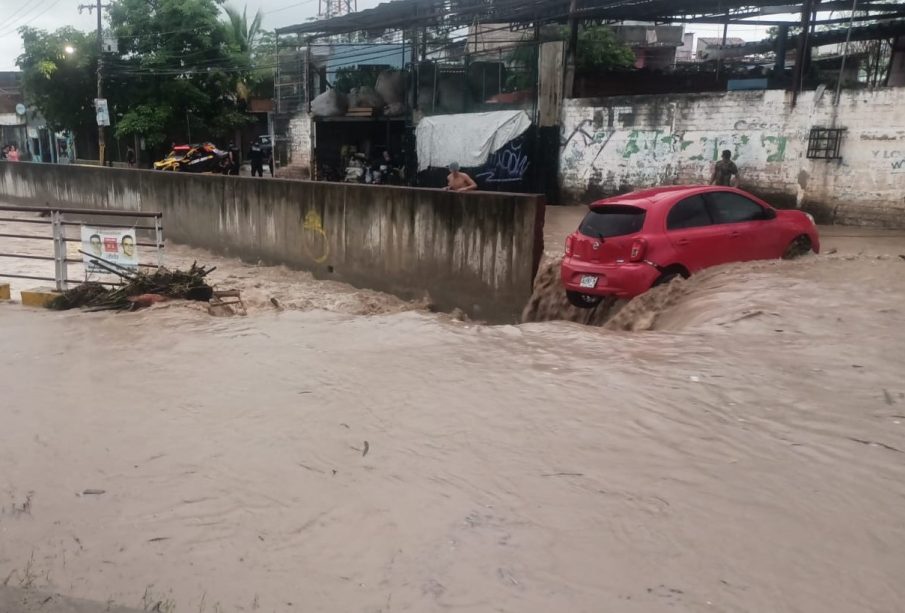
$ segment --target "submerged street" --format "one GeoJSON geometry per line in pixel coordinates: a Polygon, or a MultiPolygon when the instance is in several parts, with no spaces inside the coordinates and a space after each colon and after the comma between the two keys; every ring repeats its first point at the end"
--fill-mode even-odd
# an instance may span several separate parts
{"type": "MultiPolygon", "coordinates": [[[[249,317],[215,318],[189,303],[165,303],[137,313],[53,313],[0,303],[0,421],[0,579],[94,600],[163,611],[704,611],[885,612],[905,609],[905,524],[900,506],[905,494],[905,279],[905,239],[892,233],[836,228],[824,231],[824,254],[790,262],[758,262],[711,270],[624,307],[619,330],[555,321],[497,327],[464,321],[385,295],[317,281],[286,269],[252,266],[183,247],[168,248],[168,261],[181,266],[194,260],[219,267],[213,281],[244,290],[249,317]]],[[[561,209],[549,213],[546,252],[555,256],[580,211],[561,209]]]]}

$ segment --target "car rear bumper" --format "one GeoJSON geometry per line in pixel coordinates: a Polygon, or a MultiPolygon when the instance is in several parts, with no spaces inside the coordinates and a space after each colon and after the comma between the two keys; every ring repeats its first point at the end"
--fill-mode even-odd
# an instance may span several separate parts
{"type": "Polygon", "coordinates": [[[646,263],[603,264],[589,262],[567,257],[562,260],[561,273],[563,284],[566,290],[594,296],[615,296],[621,298],[631,298],[642,294],[648,290],[659,277],[661,273],[654,265],[646,263]],[[582,276],[593,275],[597,277],[597,285],[593,288],[581,287],[582,276]]]}

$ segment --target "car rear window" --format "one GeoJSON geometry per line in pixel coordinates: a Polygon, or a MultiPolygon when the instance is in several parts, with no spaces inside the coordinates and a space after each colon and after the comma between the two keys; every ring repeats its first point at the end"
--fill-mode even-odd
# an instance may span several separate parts
{"type": "Polygon", "coordinates": [[[605,238],[633,234],[641,231],[645,220],[646,210],[635,207],[624,205],[607,205],[590,210],[579,227],[579,232],[584,235],[595,238],[605,238]]]}

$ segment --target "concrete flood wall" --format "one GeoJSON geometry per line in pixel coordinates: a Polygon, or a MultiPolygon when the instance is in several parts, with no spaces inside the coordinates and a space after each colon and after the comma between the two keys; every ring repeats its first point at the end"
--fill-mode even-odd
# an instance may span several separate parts
{"type": "Polygon", "coordinates": [[[654,185],[708,183],[713,165],[724,148],[732,151],[741,172],[742,187],[758,194],[780,206],[806,208],[824,222],[905,228],[905,88],[885,88],[869,91],[844,91],[838,105],[833,105],[833,91],[804,92],[793,107],[790,93],[778,90],[727,93],[638,96],[567,100],[563,108],[560,159],[561,187],[568,200],[583,201],[654,185]],[[840,151],[842,160],[826,161],[806,157],[811,127],[846,128],[840,151]]]}
{"type": "Polygon", "coordinates": [[[541,196],[478,192],[459,194],[437,190],[200,175],[48,164],[0,163],[0,202],[40,206],[53,205],[99,209],[163,211],[166,237],[175,241],[251,261],[262,261],[310,271],[316,275],[417,300],[427,294],[440,310],[462,309],[471,316],[495,322],[515,322],[527,301],[542,252],[544,203],[541,196]]]}

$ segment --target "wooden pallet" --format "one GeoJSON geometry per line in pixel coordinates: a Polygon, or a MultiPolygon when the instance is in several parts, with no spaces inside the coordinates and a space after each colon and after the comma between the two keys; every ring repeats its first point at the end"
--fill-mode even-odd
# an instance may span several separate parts
{"type": "Polygon", "coordinates": [[[209,304],[209,312],[213,315],[226,315],[237,314],[245,316],[247,312],[239,290],[215,290],[209,304]],[[230,300],[224,300],[225,297],[230,300]]]}

